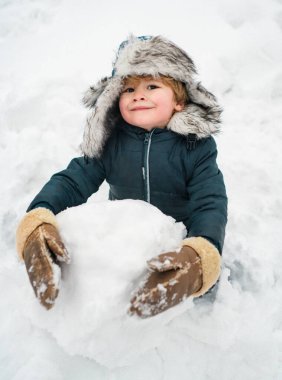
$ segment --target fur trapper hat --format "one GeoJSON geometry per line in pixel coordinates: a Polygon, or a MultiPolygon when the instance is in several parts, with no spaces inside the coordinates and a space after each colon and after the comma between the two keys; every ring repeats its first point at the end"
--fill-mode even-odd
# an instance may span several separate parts
{"type": "Polygon", "coordinates": [[[112,76],[104,78],[86,92],[82,102],[92,110],[87,119],[81,148],[84,155],[90,157],[100,157],[106,142],[117,122],[121,117],[118,106],[118,102],[123,84],[123,79],[128,76],[141,76],[150,75],[157,78],[161,75],[170,77],[185,84],[188,94],[189,102],[182,111],[174,113],[167,126],[168,129],[185,136],[192,134],[198,139],[207,137],[218,132],[220,128],[220,118],[221,110],[214,95],[206,90],[201,84],[194,79],[196,72],[195,66],[191,58],[180,48],[170,41],[161,36],[148,36],[136,37],[132,35],[120,45],[113,67],[112,76]]]}

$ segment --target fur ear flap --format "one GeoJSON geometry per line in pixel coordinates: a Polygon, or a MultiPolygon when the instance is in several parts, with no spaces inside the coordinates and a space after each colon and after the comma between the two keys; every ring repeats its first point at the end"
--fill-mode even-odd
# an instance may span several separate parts
{"type": "Polygon", "coordinates": [[[180,112],[175,112],[168,124],[167,128],[182,135],[195,134],[198,139],[205,138],[220,131],[221,115],[222,111],[221,107],[218,105],[216,97],[202,86],[200,82],[189,85],[186,85],[189,99],[188,105],[180,112]]]}
{"type": "Polygon", "coordinates": [[[80,147],[83,154],[88,157],[99,157],[103,150],[105,144],[115,125],[115,120],[118,115],[117,112],[113,112],[113,107],[114,109],[122,88],[122,79],[119,77],[103,78],[97,85],[90,88],[86,93],[84,97],[84,101],[87,106],[91,108],[90,114],[88,115],[84,131],[83,141],[80,147]]]}
{"type": "Polygon", "coordinates": [[[85,106],[89,108],[93,108],[95,105],[97,101],[97,100],[103,92],[107,86],[110,78],[109,77],[105,77],[101,79],[96,85],[92,86],[86,91],[82,100],[85,106]]]}
{"type": "Polygon", "coordinates": [[[200,82],[195,82],[194,84],[190,84],[187,88],[188,96],[189,94],[189,99],[194,103],[203,106],[204,108],[217,106],[218,108],[218,105],[216,97],[203,86],[202,86],[200,82]]]}
{"type": "Polygon", "coordinates": [[[167,128],[181,135],[186,136],[189,134],[195,134],[198,140],[199,139],[208,137],[213,134],[217,134],[220,130],[220,115],[222,111],[218,105],[211,107],[207,107],[205,108],[199,105],[193,103],[189,103],[184,109],[183,111],[174,113],[167,126],[167,128]]]}

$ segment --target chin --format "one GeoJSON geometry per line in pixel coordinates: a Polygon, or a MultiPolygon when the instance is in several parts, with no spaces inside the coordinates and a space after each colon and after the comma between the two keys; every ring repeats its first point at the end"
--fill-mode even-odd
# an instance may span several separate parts
{"type": "Polygon", "coordinates": [[[143,119],[137,120],[139,119],[135,119],[131,124],[140,126],[141,127],[145,129],[150,128],[150,129],[160,125],[163,123],[157,122],[152,122],[151,120],[149,121],[143,119]]]}
{"type": "Polygon", "coordinates": [[[130,122],[130,124],[141,127],[145,129],[149,128],[153,125],[150,123],[144,122],[144,120],[134,120],[130,122]]]}

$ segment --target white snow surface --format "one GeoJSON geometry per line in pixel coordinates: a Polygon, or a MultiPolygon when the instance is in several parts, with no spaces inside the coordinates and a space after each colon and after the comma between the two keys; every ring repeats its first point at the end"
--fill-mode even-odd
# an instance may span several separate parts
{"type": "Polygon", "coordinates": [[[0,264],[0,380],[46,380],[103,379],[115,380],[140,379],[278,380],[282,379],[282,304],[281,274],[282,238],[281,230],[282,116],[282,0],[249,0],[151,1],[143,0],[142,4],[127,1],[53,0],[1,0],[0,5],[0,163],[1,168],[0,209],[1,215],[0,264]],[[179,247],[184,227],[145,202],[128,200],[117,202],[107,202],[108,188],[106,184],[85,205],[63,211],[58,217],[64,239],[72,257],[71,264],[63,266],[60,293],[54,308],[47,312],[38,304],[28,280],[24,265],[18,261],[15,249],[15,230],[29,203],[53,173],[64,168],[73,157],[78,156],[86,112],[80,101],[86,88],[111,72],[111,62],[120,42],[131,32],[137,35],[162,34],[189,52],[196,64],[202,84],[215,93],[224,109],[222,133],[216,138],[219,150],[218,163],[224,174],[229,198],[229,218],[223,255],[222,276],[217,288],[199,300],[188,300],[181,305],[153,318],[143,320],[126,314],[130,296],[145,270],[146,260],[162,252],[179,247]]]}

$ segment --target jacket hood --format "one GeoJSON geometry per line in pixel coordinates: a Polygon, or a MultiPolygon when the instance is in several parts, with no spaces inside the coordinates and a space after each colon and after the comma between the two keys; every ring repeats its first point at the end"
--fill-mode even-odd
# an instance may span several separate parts
{"type": "Polygon", "coordinates": [[[170,41],[161,36],[149,37],[136,37],[132,35],[121,44],[115,59],[111,76],[104,78],[86,92],[83,99],[84,104],[91,110],[86,122],[81,150],[83,154],[89,157],[98,157],[102,154],[105,144],[117,122],[121,118],[118,106],[119,97],[121,92],[124,78],[128,76],[141,76],[150,75],[157,78],[161,75],[168,76],[185,84],[189,99],[189,103],[182,111],[174,113],[168,124],[167,128],[179,134],[186,136],[193,134],[199,139],[215,134],[220,131],[220,115],[222,111],[218,104],[215,96],[194,79],[197,72],[194,63],[187,53],[170,41]]]}

